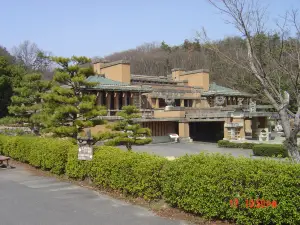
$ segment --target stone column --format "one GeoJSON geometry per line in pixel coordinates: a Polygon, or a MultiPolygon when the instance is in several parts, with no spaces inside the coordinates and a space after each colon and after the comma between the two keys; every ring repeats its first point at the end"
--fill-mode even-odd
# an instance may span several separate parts
{"type": "Polygon", "coordinates": [[[129,101],[129,105],[134,105],[133,98],[133,93],[130,92],[129,94],[130,96],[129,101]]]}
{"type": "Polygon", "coordinates": [[[180,99],[180,107],[184,107],[184,99],[180,99]]]}
{"type": "Polygon", "coordinates": [[[187,122],[181,122],[183,123],[179,123],[179,137],[182,138],[189,138],[190,134],[189,133],[189,123],[187,122]]]}
{"type": "Polygon", "coordinates": [[[251,120],[249,119],[245,119],[245,132],[247,133],[251,133],[252,132],[251,125],[251,120]]]}
{"type": "Polygon", "coordinates": [[[139,109],[143,108],[142,107],[142,96],[140,92],[139,93],[139,109]]]}
{"type": "Polygon", "coordinates": [[[108,116],[110,116],[110,112],[111,100],[111,92],[106,92],[106,104],[108,112],[108,116]]]}
{"type": "Polygon", "coordinates": [[[237,137],[241,140],[244,140],[245,138],[245,123],[244,118],[233,118],[233,121],[231,122],[236,123],[241,123],[242,125],[242,127],[240,127],[238,132],[237,134],[239,135],[236,135],[240,137],[237,137]]]}
{"type": "Polygon", "coordinates": [[[239,133],[240,139],[245,140],[246,135],[245,134],[245,123],[244,126],[240,128],[240,135],[239,133]]]}
{"type": "Polygon", "coordinates": [[[194,100],[196,99],[192,100],[192,107],[195,108],[196,108],[196,100],[194,100]]]}
{"type": "Polygon", "coordinates": [[[122,95],[123,106],[127,106],[128,105],[127,100],[127,92],[123,92],[122,95]]]}
{"type": "Polygon", "coordinates": [[[230,140],[231,138],[231,137],[228,133],[228,129],[229,128],[225,127],[226,123],[230,123],[230,118],[226,118],[224,124],[224,135],[223,140],[230,140]]]}
{"type": "Polygon", "coordinates": [[[97,105],[99,106],[103,105],[103,92],[98,92],[97,101],[97,105]]]}
{"type": "Polygon", "coordinates": [[[115,110],[119,110],[119,94],[121,93],[115,92],[114,95],[114,102],[115,110]]]}
{"type": "Polygon", "coordinates": [[[227,97],[227,105],[232,105],[231,102],[231,98],[229,97],[227,97]]]}
{"type": "Polygon", "coordinates": [[[258,124],[258,118],[257,117],[253,117],[252,120],[251,128],[252,130],[252,138],[257,137],[258,136],[257,132],[258,124]]]}
{"type": "Polygon", "coordinates": [[[157,108],[158,110],[159,106],[159,98],[156,98],[155,104],[155,108],[157,108]]]}

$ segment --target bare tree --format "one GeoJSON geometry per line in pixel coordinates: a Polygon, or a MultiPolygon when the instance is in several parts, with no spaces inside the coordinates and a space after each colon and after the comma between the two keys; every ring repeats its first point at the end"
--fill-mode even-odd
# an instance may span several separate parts
{"type": "Polygon", "coordinates": [[[238,59],[223,52],[215,45],[207,39],[205,32],[204,33],[207,47],[220,55],[228,63],[243,69],[245,73],[251,74],[252,80],[260,85],[258,90],[256,86],[256,92],[264,95],[280,115],[280,117],[286,138],[284,144],[290,155],[296,162],[300,162],[300,156],[297,144],[297,135],[300,130],[300,48],[300,27],[297,19],[298,11],[287,12],[277,23],[278,30],[274,31],[268,31],[264,25],[266,10],[253,0],[208,0],[212,5],[229,18],[227,22],[231,23],[241,33],[242,37],[245,41],[247,49],[247,56],[238,59]],[[289,109],[291,101],[295,102],[296,108],[292,113],[289,109]],[[295,118],[291,122],[289,118],[289,114],[295,118]]]}
{"type": "Polygon", "coordinates": [[[24,65],[28,70],[45,72],[43,71],[49,71],[51,67],[51,62],[49,59],[50,53],[42,50],[34,43],[29,42],[31,41],[26,40],[18,46],[13,47],[12,52],[16,59],[18,63],[20,63],[24,65]]]}

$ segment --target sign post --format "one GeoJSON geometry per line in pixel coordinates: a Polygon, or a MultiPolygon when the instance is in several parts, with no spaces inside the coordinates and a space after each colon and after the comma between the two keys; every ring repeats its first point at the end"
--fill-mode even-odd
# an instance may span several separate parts
{"type": "Polygon", "coordinates": [[[93,156],[93,149],[92,145],[93,139],[91,136],[91,132],[89,129],[87,132],[87,137],[77,137],[77,142],[79,147],[78,152],[78,160],[92,160],[93,156]]]}

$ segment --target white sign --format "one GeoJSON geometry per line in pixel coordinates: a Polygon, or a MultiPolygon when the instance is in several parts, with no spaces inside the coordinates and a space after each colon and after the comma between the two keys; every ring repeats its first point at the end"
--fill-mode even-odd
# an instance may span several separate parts
{"type": "Polygon", "coordinates": [[[93,156],[93,148],[90,146],[81,146],[79,147],[78,158],[80,160],[92,160],[93,156]]]}

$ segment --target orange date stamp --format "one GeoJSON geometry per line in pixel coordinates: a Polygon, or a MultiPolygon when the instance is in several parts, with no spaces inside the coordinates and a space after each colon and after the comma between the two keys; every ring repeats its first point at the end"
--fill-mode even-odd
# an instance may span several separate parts
{"type": "MultiPolygon", "coordinates": [[[[266,208],[270,207],[275,208],[277,207],[277,201],[273,200],[273,201],[261,199],[247,199],[246,198],[245,203],[246,208],[266,208]]],[[[238,198],[234,198],[236,199],[231,199],[229,202],[230,206],[234,208],[238,208],[239,206],[239,202],[238,198]]]]}

